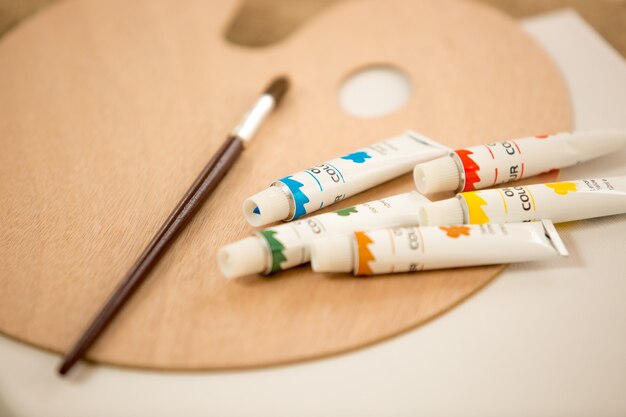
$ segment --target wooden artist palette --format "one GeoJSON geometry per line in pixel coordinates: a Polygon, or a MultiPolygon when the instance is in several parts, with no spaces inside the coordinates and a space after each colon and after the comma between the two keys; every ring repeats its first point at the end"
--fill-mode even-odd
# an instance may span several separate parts
{"type": "MultiPolygon", "coordinates": [[[[222,37],[237,8],[236,1],[172,0],[103,1],[83,0],[61,2],[23,23],[0,42],[0,259],[0,330],[6,335],[61,353],[73,343],[148,242],[189,185],[269,79],[278,74],[288,74],[293,86],[279,110],[273,114],[227,177],[155,269],[149,279],[87,356],[98,362],[152,368],[183,369],[239,368],[291,362],[341,352],[371,344],[412,328],[449,309],[489,282],[503,269],[499,266],[363,278],[316,275],[306,266],[267,278],[255,276],[228,282],[220,275],[215,261],[217,249],[252,232],[240,214],[243,199],[267,186],[272,180],[411,128],[453,147],[570,128],[569,96],[559,73],[544,51],[511,19],[487,7],[463,1],[353,1],[331,7],[282,42],[259,49],[228,44],[222,37]],[[337,93],[342,81],[359,69],[375,64],[392,65],[409,75],[414,89],[406,106],[384,117],[364,119],[348,115],[338,104],[337,93]]],[[[338,208],[413,189],[409,175],[333,206],[338,208]]]]}

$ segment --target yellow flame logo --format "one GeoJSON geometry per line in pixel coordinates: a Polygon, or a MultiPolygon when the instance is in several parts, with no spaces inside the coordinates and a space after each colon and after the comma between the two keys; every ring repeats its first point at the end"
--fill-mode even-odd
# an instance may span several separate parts
{"type": "Polygon", "coordinates": [[[483,209],[482,206],[487,204],[485,200],[480,197],[477,192],[466,192],[462,194],[466,202],[468,208],[469,218],[469,224],[484,224],[489,222],[489,218],[483,209]]]}
{"type": "Polygon", "coordinates": [[[577,191],[577,187],[575,183],[571,182],[559,182],[557,183],[553,183],[545,184],[547,187],[553,189],[553,191],[557,194],[563,195],[567,195],[570,192],[575,192],[577,191]]]}

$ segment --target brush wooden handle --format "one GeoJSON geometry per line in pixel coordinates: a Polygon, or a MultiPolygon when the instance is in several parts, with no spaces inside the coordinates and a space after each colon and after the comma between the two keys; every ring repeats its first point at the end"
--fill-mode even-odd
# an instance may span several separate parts
{"type": "Polygon", "coordinates": [[[207,164],[140,256],[127,274],[113,292],[103,307],[93,320],[86,330],[66,355],[58,371],[64,376],[92,345],[143,282],[156,264],[167,248],[189,221],[205,199],[211,194],[234,163],[243,150],[243,141],[235,136],[230,136],[207,164]]]}

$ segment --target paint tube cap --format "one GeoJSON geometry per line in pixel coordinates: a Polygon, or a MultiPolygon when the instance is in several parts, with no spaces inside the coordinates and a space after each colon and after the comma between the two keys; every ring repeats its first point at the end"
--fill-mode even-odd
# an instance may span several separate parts
{"type": "Polygon", "coordinates": [[[420,193],[427,194],[448,191],[454,191],[458,189],[461,181],[461,176],[459,168],[451,155],[447,155],[421,164],[416,165],[413,172],[415,185],[420,193]]]}
{"type": "Polygon", "coordinates": [[[284,190],[277,186],[271,186],[266,189],[250,197],[244,201],[243,208],[243,213],[245,218],[249,224],[256,227],[265,225],[287,219],[290,213],[290,202],[289,197],[284,190]]]}
{"type": "Polygon", "coordinates": [[[248,237],[223,247],[218,251],[218,265],[223,275],[227,278],[232,279],[247,275],[262,273],[266,270],[266,253],[262,242],[256,237],[248,237]]]}
{"type": "Polygon", "coordinates": [[[453,225],[464,224],[464,215],[460,200],[457,197],[426,204],[419,208],[419,222],[420,226],[453,225]]]}
{"type": "Polygon", "coordinates": [[[326,237],[314,240],[311,244],[310,248],[311,252],[311,261],[312,269],[316,272],[352,272],[354,267],[353,250],[353,242],[352,235],[333,235],[335,236],[326,237]]]}

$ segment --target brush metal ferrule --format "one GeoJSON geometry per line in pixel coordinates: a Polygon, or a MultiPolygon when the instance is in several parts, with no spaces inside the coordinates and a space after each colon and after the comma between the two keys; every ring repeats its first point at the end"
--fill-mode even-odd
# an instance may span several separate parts
{"type": "Polygon", "coordinates": [[[241,138],[245,146],[254,135],[268,115],[271,113],[275,106],[275,100],[273,96],[269,94],[263,94],[244,116],[236,127],[232,130],[232,135],[241,138]]]}

